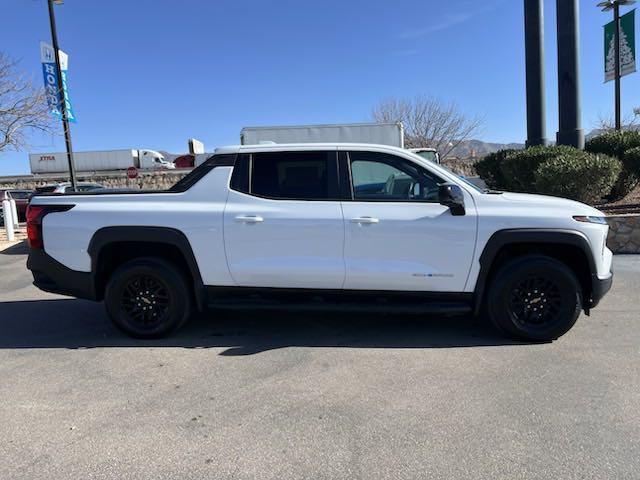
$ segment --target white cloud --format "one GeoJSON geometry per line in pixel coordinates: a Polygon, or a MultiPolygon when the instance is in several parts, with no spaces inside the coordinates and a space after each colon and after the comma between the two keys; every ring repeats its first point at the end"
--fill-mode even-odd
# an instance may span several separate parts
{"type": "Polygon", "coordinates": [[[471,2],[466,2],[462,4],[457,4],[458,12],[444,15],[439,22],[413,29],[407,29],[398,36],[403,39],[412,39],[422,37],[436,32],[441,31],[465,22],[479,14],[495,9],[503,0],[492,1],[485,3],[482,7],[474,9],[470,6],[475,4],[471,2]]]}

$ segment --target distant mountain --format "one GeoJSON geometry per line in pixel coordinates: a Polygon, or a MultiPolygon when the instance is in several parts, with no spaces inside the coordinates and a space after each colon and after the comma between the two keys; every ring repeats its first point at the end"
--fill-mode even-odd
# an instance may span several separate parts
{"type": "MultiPolygon", "coordinates": [[[[461,159],[466,159],[474,156],[479,159],[489,154],[504,149],[521,149],[525,147],[525,143],[510,143],[506,144],[500,143],[485,142],[480,140],[472,139],[463,142],[448,155],[450,157],[457,157],[461,159]]],[[[607,131],[603,129],[594,129],[585,134],[585,138],[588,140],[607,131]]],[[[640,125],[629,125],[622,127],[626,130],[633,130],[640,131],[640,125]]],[[[550,137],[550,144],[554,144],[550,137]]]]}
{"type": "MultiPolygon", "coordinates": [[[[604,133],[609,130],[609,131],[612,129],[594,129],[585,135],[585,138],[588,140],[603,133],[604,133]]],[[[623,130],[628,131],[640,131],[640,125],[623,125],[623,130]]]]}
{"type": "Polygon", "coordinates": [[[488,154],[504,149],[520,149],[524,148],[524,144],[518,143],[507,143],[509,144],[485,142],[480,140],[471,139],[463,142],[452,151],[449,156],[457,157],[462,159],[472,157],[482,158],[488,154]]]}

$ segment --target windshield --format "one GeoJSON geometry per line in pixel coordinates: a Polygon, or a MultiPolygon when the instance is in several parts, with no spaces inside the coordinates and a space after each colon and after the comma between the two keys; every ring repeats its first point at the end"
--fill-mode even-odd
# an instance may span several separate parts
{"type": "Polygon", "coordinates": [[[438,164],[438,160],[436,152],[427,150],[423,150],[425,151],[420,151],[416,152],[417,154],[418,155],[425,159],[438,164]]]}
{"type": "Polygon", "coordinates": [[[438,165],[451,174],[454,175],[463,182],[467,185],[472,188],[476,191],[480,193],[485,193],[488,191],[485,189],[483,189],[478,186],[463,176],[455,172],[450,168],[442,164],[438,165]]]}

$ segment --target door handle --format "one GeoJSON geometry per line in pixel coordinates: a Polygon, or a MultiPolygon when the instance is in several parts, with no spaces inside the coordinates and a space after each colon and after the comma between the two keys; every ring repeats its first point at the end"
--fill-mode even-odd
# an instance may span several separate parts
{"type": "Polygon", "coordinates": [[[352,218],[351,221],[352,223],[365,224],[378,224],[380,219],[376,218],[367,216],[363,216],[363,217],[352,218]]]}
{"type": "Polygon", "coordinates": [[[247,223],[260,223],[264,221],[263,217],[255,215],[241,215],[235,217],[236,221],[247,223]]]}

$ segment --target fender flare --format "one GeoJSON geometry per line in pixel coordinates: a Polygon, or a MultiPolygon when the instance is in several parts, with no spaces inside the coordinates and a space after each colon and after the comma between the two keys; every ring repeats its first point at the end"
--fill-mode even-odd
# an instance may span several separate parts
{"type": "Polygon", "coordinates": [[[90,241],[87,251],[91,259],[91,271],[94,278],[94,283],[97,282],[98,260],[104,247],[117,242],[134,242],[164,244],[177,247],[183,255],[194,284],[194,293],[198,307],[202,309],[205,299],[203,280],[194,254],[188,239],[183,232],[174,228],[149,226],[111,226],[102,228],[96,231],[90,241]]]}
{"type": "MultiPolygon", "coordinates": [[[[582,233],[576,230],[550,229],[506,229],[495,232],[488,240],[479,259],[480,269],[474,292],[474,305],[473,309],[475,316],[480,313],[482,302],[486,288],[486,283],[494,261],[499,251],[507,245],[527,243],[550,244],[568,245],[579,248],[586,256],[591,277],[596,276],[597,269],[588,238],[582,233]]],[[[586,297],[585,302],[589,301],[586,297]]]]}

